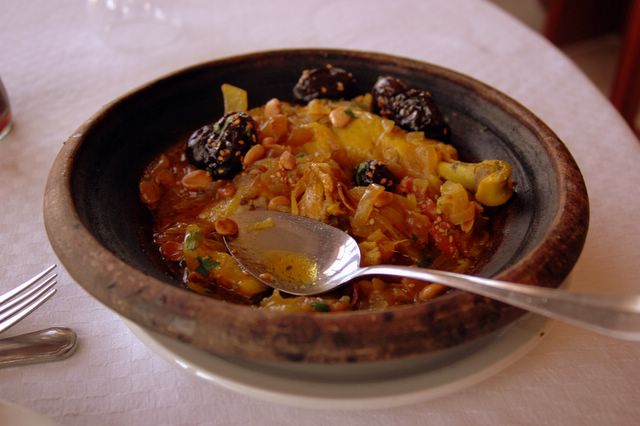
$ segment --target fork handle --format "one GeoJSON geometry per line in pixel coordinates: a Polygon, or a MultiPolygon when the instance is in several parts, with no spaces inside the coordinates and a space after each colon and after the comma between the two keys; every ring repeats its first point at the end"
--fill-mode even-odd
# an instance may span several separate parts
{"type": "Polygon", "coordinates": [[[0,368],[5,367],[51,361],[64,359],[73,354],[77,346],[77,337],[75,332],[69,328],[61,327],[53,327],[0,340],[0,368]]]}
{"type": "Polygon", "coordinates": [[[435,270],[397,266],[378,265],[358,269],[354,276],[371,275],[382,275],[407,277],[441,284],[497,300],[551,318],[560,320],[613,337],[627,340],[640,341],[640,296],[621,296],[572,293],[565,290],[505,282],[491,279],[435,270]]]}

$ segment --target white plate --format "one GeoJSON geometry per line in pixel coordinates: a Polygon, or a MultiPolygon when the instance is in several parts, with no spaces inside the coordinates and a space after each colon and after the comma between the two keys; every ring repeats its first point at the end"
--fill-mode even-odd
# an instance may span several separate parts
{"type": "Polygon", "coordinates": [[[533,348],[548,331],[550,323],[544,317],[528,314],[499,332],[474,342],[432,355],[408,360],[331,366],[320,365],[252,362],[236,358],[216,356],[143,328],[125,319],[125,323],[142,342],[166,359],[201,378],[246,395],[264,400],[298,407],[321,409],[362,409],[385,408],[420,402],[449,394],[475,384],[493,375],[510,365],[533,348]]]}

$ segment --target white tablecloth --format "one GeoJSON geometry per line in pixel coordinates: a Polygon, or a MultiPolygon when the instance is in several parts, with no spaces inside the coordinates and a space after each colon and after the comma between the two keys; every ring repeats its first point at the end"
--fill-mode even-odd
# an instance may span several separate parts
{"type": "MultiPolygon", "coordinates": [[[[0,7],[0,76],[9,92],[15,117],[14,131],[0,146],[0,292],[56,261],[45,235],[41,211],[43,191],[49,167],[66,137],[105,103],[148,80],[195,63],[244,52],[289,47],[330,47],[377,51],[415,58],[453,68],[494,86],[522,102],[556,131],[575,157],[587,182],[591,206],[591,225],[586,245],[572,276],[572,290],[626,294],[640,294],[640,215],[640,143],[609,103],[574,65],[548,42],[487,2],[461,0],[325,1],[182,1],[183,37],[161,49],[126,51],[106,46],[89,23],[83,1],[5,0],[0,7]]],[[[640,419],[640,344],[616,340],[557,323],[535,349],[512,366],[476,386],[436,400],[382,411],[339,412],[298,409],[254,399],[191,376],[164,360],[141,344],[116,315],[87,295],[61,268],[58,295],[7,334],[16,334],[54,325],[75,328],[82,343],[74,357],[61,362],[0,369],[0,399],[10,400],[67,425],[244,424],[332,424],[349,425],[416,424],[637,424],[640,419]]]]}

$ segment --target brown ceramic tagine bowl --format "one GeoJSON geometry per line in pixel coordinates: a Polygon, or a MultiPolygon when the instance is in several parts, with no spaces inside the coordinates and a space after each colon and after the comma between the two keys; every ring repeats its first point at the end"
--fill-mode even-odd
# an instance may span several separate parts
{"type": "Polygon", "coordinates": [[[478,274],[538,286],[558,287],[566,278],[581,252],[588,228],[588,202],[584,181],[571,155],[552,131],[523,106],[489,86],[450,70],[413,60],[372,53],[336,50],[282,50],[245,55],[204,63],[164,77],[118,99],[89,119],[66,141],[49,174],[44,203],[45,226],[52,245],[64,267],[84,289],[115,312],[145,328],[185,342],[215,354],[254,360],[314,363],[337,363],[394,360],[432,353],[473,341],[508,325],[525,313],[517,308],[456,290],[428,302],[376,311],[302,314],[275,312],[201,296],[183,288],[166,267],[152,241],[150,214],[139,200],[138,183],[146,165],[162,151],[223,114],[223,101],[218,88],[225,82],[247,89],[251,106],[257,106],[274,97],[292,101],[292,88],[303,69],[331,64],[351,71],[358,79],[358,93],[368,92],[379,75],[392,75],[415,87],[429,90],[451,126],[453,144],[463,160],[504,159],[513,166],[517,192],[507,205],[500,245],[478,274]]]}

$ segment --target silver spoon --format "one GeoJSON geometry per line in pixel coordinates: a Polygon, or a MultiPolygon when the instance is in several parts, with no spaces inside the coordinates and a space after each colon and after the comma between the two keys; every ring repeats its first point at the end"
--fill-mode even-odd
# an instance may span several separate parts
{"type": "Polygon", "coordinates": [[[67,358],[73,354],[77,347],[77,337],[74,331],[65,327],[53,327],[38,331],[11,337],[0,340],[0,367],[6,367],[59,360],[67,358]]]}
{"type": "Polygon", "coordinates": [[[237,214],[231,217],[238,224],[239,232],[235,238],[225,238],[225,244],[232,255],[246,271],[268,285],[293,295],[310,296],[329,292],[357,277],[372,275],[381,275],[403,277],[438,283],[487,297],[552,318],[557,319],[613,337],[629,340],[640,340],[640,296],[624,296],[579,294],[561,290],[506,282],[461,274],[421,268],[390,265],[360,267],[360,251],[355,240],[339,229],[308,218],[279,212],[255,210],[237,214]]]}

